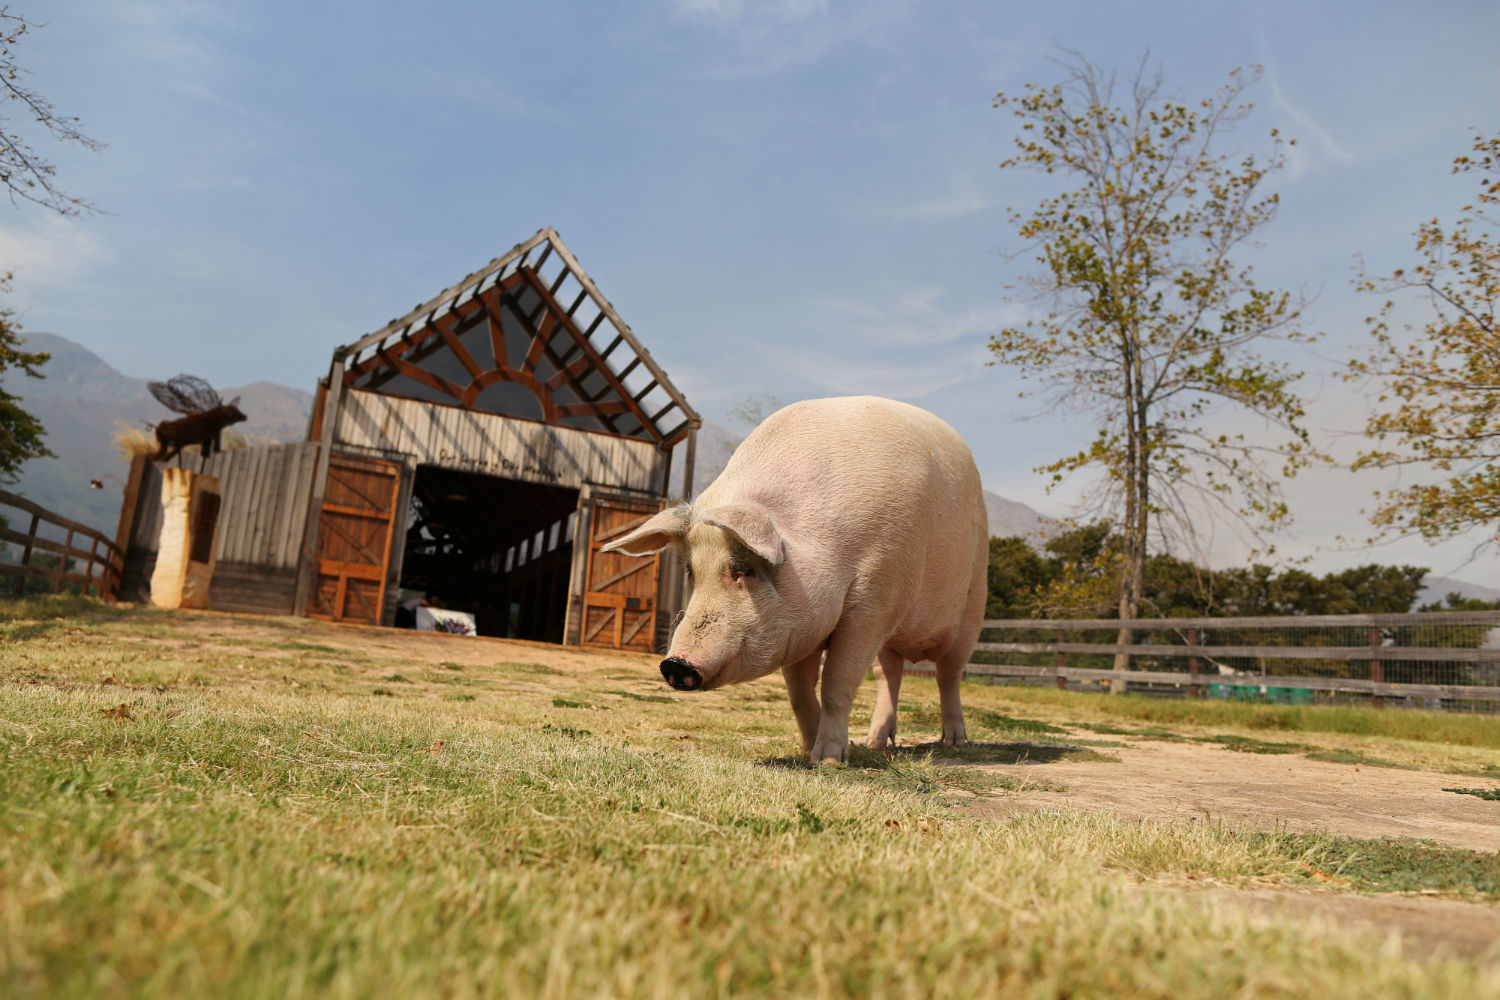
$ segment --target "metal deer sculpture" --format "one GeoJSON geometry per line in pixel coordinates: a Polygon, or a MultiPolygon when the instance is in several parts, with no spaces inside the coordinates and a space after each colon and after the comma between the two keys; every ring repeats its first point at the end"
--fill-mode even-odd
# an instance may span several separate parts
{"type": "Polygon", "coordinates": [[[171,410],[185,415],[180,418],[161,422],[154,426],[159,449],[150,457],[158,462],[177,456],[185,447],[197,444],[205,458],[222,449],[221,433],[226,426],[248,419],[237,407],[239,396],[224,404],[218,394],[206,381],[191,375],[179,375],[164,382],[148,382],[148,389],[157,400],[171,410]]]}

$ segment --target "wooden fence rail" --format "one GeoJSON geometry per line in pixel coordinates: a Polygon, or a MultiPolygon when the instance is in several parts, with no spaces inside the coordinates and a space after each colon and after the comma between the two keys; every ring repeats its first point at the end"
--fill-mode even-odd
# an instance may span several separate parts
{"type": "Polygon", "coordinates": [[[0,563],[0,577],[14,577],[13,592],[18,597],[24,593],[25,579],[29,577],[51,580],[55,594],[67,583],[77,583],[86,592],[91,586],[102,599],[113,599],[118,593],[124,562],[124,554],[114,541],[99,531],[50,511],[18,495],[0,489],[0,507],[13,508],[29,516],[29,525],[24,532],[10,527],[0,527],[0,541],[12,543],[22,547],[18,564],[0,563]],[[32,555],[39,550],[58,555],[56,567],[33,565],[32,555]],[[38,531],[45,524],[65,530],[66,536],[62,542],[39,536],[38,531]],[[87,548],[80,547],[80,537],[89,544],[87,548]],[[69,560],[74,560],[74,568],[69,567],[69,560]]]}
{"type": "Polygon", "coordinates": [[[1295,616],[1251,618],[1032,620],[986,620],[985,632],[1029,633],[1023,641],[978,643],[975,651],[991,654],[1054,655],[1054,664],[990,663],[971,662],[966,669],[968,676],[1052,681],[1061,689],[1069,682],[1119,682],[1186,687],[1194,697],[1204,688],[1309,691],[1368,696],[1376,708],[1392,697],[1500,703],[1500,684],[1442,683],[1429,676],[1414,683],[1386,681],[1385,664],[1421,665],[1474,671],[1476,678],[1487,681],[1498,672],[1482,669],[1500,664],[1500,648],[1492,648],[1486,639],[1500,636],[1500,611],[1397,614],[1295,616]],[[1369,677],[1285,675],[1268,671],[1265,665],[1279,661],[1318,661],[1325,665],[1354,664],[1369,677]],[[1151,661],[1147,669],[1107,669],[1067,665],[1069,655],[1118,656],[1151,661]],[[1366,641],[1364,645],[1323,645],[1299,640],[1297,633],[1321,632],[1323,642],[1333,630],[1351,630],[1366,641]],[[1234,631],[1234,645],[1204,644],[1204,633],[1234,631]],[[1153,641],[1135,644],[1115,642],[1115,634],[1124,627],[1153,641]],[[1108,640],[1095,643],[1077,641],[1079,632],[1109,632],[1108,640]],[[1221,665],[1223,660],[1256,661],[1258,669],[1240,670],[1221,665]],[[1244,632],[1273,632],[1273,642],[1254,644],[1244,632]],[[1161,642],[1163,631],[1182,638],[1181,644],[1161,642]],[[1033,635],[1052,636],[1056,641],[1030,641],[1033,635]],[[1182,661],[1182,669],[1171,669],[1171,661],[1182,661]],[[1456,645],[1435,645],[1445,640],[1456,645]]]}

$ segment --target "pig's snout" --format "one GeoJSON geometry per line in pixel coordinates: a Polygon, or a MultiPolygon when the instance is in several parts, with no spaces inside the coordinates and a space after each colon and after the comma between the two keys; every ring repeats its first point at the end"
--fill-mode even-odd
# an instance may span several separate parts
{"type": "Polygon", "coordinates": [[[676,657],[670,657],[662,661],[660,667],[663,677],[672,688],[683,691],[699,690],[703,685],[702,676],[698,670],[683,659],[676,657]]]}

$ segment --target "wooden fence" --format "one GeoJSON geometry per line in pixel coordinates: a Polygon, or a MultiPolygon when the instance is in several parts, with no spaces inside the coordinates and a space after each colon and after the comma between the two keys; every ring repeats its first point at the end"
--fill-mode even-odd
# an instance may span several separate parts
{"type": "Polygon", "coordinates": [[[1007,636],[1011,641],[981,641],[976,647],[976,659],[966,667],[969,676],[1083,687],[1119,681],[1136,688],[1186,688],[1186,694],[1300,702],[1317,698],[1366,699],[1379,708],[1387,698],[1402,698],[1434,707],[1500,708],[1500,648],[1490,648],[1500,636],[1500,611],[1290,617],[1110,620],[987,620],[983,637],[1007,636]],[[1077,658],[1109,659],[1123,653],[1131,669],[1077,665],[1077,658]],[[1121,644],[1114,640],[1121,626],[1130,628],[1136,642],[1121,644]],[[1211,641],[1228,633],[1230,641],[1211,641]]]}
{"type": "Polygon", "coordinates": [[[15,529],[16,520],[9,526],[0,527],[0,541],[21,546],[18,564],[0,563],[0,576],[13,578],[12,592],[17,596],[24,594],[26,578],[40,578],[51,581],[54,594],[60,592],[66,583],[77,583],[86,593],[91,586],[99,598],[112,599],[118,594],[124,563],[124,554],[114,541],[97,530],[54,513],[21,496],[0,489],[0,507],[21,511],[20,521],[30,521],[25,532],[15,529]],[[33,564],[33,555],[37,552],[53,553],[58,557],[56,566],[51,567],[33,564]],[[38,533],[46,528],[56,529],[51,534],[63,533],[64,537],[61,542],[38,533]],[[84,539],[89,543],[87,548],[79,547],[84,539]]]}

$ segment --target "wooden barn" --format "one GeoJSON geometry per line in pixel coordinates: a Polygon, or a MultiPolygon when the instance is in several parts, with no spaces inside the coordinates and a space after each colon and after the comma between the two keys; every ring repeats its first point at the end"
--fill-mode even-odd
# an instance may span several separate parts
{"type": "MultiPolygon", "coordinates": [[[[254,447],[181,460],[184,467],[218,479],[216,556],[207,604],[212,608],[393,625],[400,593],[423,595],[474,615],[480,634],[652,651],[663,641],[683,597],[683,575],[673,553],[642,560],[599,551],[600,546],[666,505],[677,446],[682,445],[682,491],[690,492],[698,416],[552,230],[547,228],[407,314],[334,353],[328,374],[319,382],[306,442],[254,447]]],[[[121,597],[146,600],[161,526],[161,469],[138,457],[129,477],[119,533],[127,554],[121,597]]]]}

